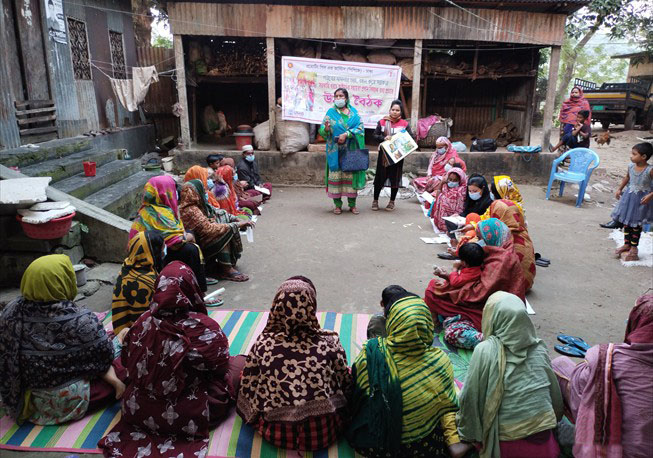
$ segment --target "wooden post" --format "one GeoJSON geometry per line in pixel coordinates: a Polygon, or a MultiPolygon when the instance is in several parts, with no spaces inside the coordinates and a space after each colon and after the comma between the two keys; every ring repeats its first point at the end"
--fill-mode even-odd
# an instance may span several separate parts
{"type": "Polygon", "coordinates": [[[478,48],[476,48],[475,51],[473,62],[473,68],[472,81],[476,80],[477,76],[478,60],[478,48]]]}
{"type": "Polygon", "coordinates": [[[274,37],[266,37],[266,44],[267,65],[268,85],[269,124],[270,142],[270,150],[276,150],[276,144],[274,134],[276,119],[276,88],[275,65],[275,58],[274,37]]]}
{"type": "Polygon", "coordinates": [[[421,72],[422,62],[422,39],[416,39],[414,47],[414,59],[412,95],[411,110],[411,129],[413,132],[417,132],[417,125],[419,113],[420,95],[421,72]]]}
{"type": "MultiPolygon", "coordinates": [[[[524,113],[524,118],[522,126],[523,141],[524,145],[530,145],[533,116],[534,110],[535,94],[537,83],[537,75],[532,77],[532,82],[526,84],[527,97],[526,100],[526,109],[524,113]]],[[[533,64],[532,68],[535,69],[539,68],[539,50],[533,50],[534,56],[533,64]]]]}
{"type": "Polygon", "coordinates": [[[541,146],[543,151],[548,151],[548,147],[550,143],[552,124],[553,112],[555,101],[555,97],[559,67],[561,48],[560,46],[553,46],[551,49],[551,55],[549,65],[549,70],[547,86],[546,99],[543,117],[543,133],[541,146]]]}
{"type": "Polygon", "coordinates": [[[189,117],[189,107],[186,89],[185,66],[182,39],[181,35],[175,34],[173,37],[173,44],[175,56],[176,84],[178,96],[178,102],[182,108],[180,118],[180,122],[181,138],[185,149],[191,148],[191,139],[189,117]]]}

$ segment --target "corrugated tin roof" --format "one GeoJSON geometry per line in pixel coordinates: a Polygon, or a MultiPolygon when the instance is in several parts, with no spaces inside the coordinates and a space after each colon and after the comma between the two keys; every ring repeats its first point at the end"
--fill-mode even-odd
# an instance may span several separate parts
{"type": "MultiPolygon", "coordinates": [[[[333,7],[342,6],[356,6],[360,7],[371,6],[440,6],[453,6],[444,0],[395,0],[391,1],[385,0],[236,0],[168,0],[168,3],[181,2],[245,4],[294,5],[321,6],[333,7]]],[[[474,0],[456,0],[457,4],[466,7],[489,8],[505,10],[519,10],[543,12],[571,13],[590,3],[591,0],[474,0]]]]}

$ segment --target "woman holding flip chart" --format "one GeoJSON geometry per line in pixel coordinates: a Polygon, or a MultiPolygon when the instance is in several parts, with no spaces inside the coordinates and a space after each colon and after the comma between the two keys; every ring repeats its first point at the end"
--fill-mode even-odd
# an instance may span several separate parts
{"type": "MultiPolygon", "coordinates": [[[[391,190],[390,200],[385,209],[387,211],[394,211],[395,199],[402,181],[403,159],[396,162],[392,159],[391,151],[387,151],[381,146],[379,146],[375,178],[374,183],[374,199],[372,205],[372,211],[379,211],[378,201],[381,191],[385,186],[389,186],[391,190]]],[[[374,134],[375,139],[380,142],[390,140],[392,136],[404,130],[413,137],[409,124],[405,118],[405,113],[403,105],[400,100],[394,100],[391,105],[389,114],[378,122],[374,134]]]]}

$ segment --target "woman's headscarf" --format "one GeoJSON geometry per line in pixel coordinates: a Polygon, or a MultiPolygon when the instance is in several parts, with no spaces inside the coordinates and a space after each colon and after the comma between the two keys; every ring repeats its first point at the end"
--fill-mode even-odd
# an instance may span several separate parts
{"type": "Polygon", "coordinates": [[[563,124],[570,124],[575,125],[577,121],[576,116],[579,111],[585,110],[590,112],[590,116],[585,120],[585,124],[591,125],[591,107],[584,95],[583,90],[580,86],[575,86],[571,89],[578,89],[580,96],[575,98],[571,96],[563,102],[560,110],[559,119],[563,124]]]}
{"type": "Polygon", "coordinates": [[[29,301],[40,302],[48,302],[68,300],[73,301],[77,294],[76,276],[70,258],[65,255],[51,255],[41,257],[32,262],[25,271],[21,280],[20,290],[23,297],[29,301]]]}
{"type": "Polygon", "coordinates": [[[477,226],[479,230],[481,238],[488,245],[497,247],[501,247],[512,238],[512,235],[509,228],[500,220],[496,218],[491,218],[484,221],[479,222],[477,226]]]}
{"type": "Polygon", "coordinates": [[[355,378],[355,388],[352,400],[353,419],[348,431],[348,439],[358,447],[380,447],[392,455],[400,445],[418,441],[434,431],[444,414],[457,411],[457,397],[455,393],[453,371],[450,360],[441,349],[432,346],[434,335],[434,325],[430,311],[422,299],[415,296],[406,296],[396,301],[390,308],[386,326],[388,337],[371,339],[366,342],[354,365],[355,378]]]}
{"type": "Polygon", "coordinates": [[[162,250],[165,243],[162,236],[156,231],[147,231],[139,233],[129,241],[127,257],[124,261],[116,281],[112,301],[112,318],[113,330],[117,334],[124,328],[132,325],[148,308],[153,294],[156,277],[163,267],[162,250]]]}
{"type": "MultiPolygon", "coordinates": [[[[215,210],[210,204],[208,200],[207,194],[203,185],[200,180],[189,180],[184,186],[184,187],[192,189],[195,194],[199,197],[199,204],[202,211],[207,217],[211,218],[215,216],[215,210]]],[[[181,206],[188,204],[182,194],[182,199],[181,206]]]]}
{"type": "Polygon", "coordinates": [[[480,199],[474,200],[469,197],[469,192],[467,192],[462,216],[465,216],[471,213],[475,213],[482,216],[487,210],[492,202],[492,198],[489,186],[485,178],[481,175],[476,173],[469,176],[467,181],[467,185],[474,185],[483,189],[480,199]]]}
{"type": "Polygon", "coordinates": [[[184,238],[184,227],[178,215],[178,204],[176,184],[172,177],[163,175],[151,178],[146,184],[144,190],[143,202],[137,217],[134,221],[129,236],[131,240],[138,232],[143,232],[149,230],[154,230],[159,231],[164,238],[166,245],[170,247],[183,242],[184,238]]]}
{"type": "Polygon", "coordinates": [[[519,190],[512,180],[510,176],[504,175],[499,176],[494,176],[494,185],[496,190],[499,195],[494,197],[496,198],[509,200],[516,204],[520,209],[523,214],[523,200],[519,190]]]}
{"type": "Polygon", "coordinates": [[[526,390],[536,382],[529,379],[529,367],[522,364],[529,358],[533,367],[544,367],[553,389],[559,391],[543,342],[537,337],[534,326],[527,314],[524,302],[515,295],[499,291],[489,297],[483,311],[482,328],[484,339],[474,350],[463,390],[460,397],[459,430],[462,440],[483,443],[480,457],[500,457],[499,440],[517,440],[543,430],[555,428],[556,422],[555,413],[548,406],[562,398],[558,395],[553,401],[547,389],[545,395],[539,391],[533,391],[532,401],[521,406],[509,405],[503,407],[510,419],[509,424],[501,428],[501,439],[498,414],[503,402],[507,362],[511,364],[510,379],[512,392],[526,390]],[[533,411],[534,404],[543,411],[533,411]]]}
{"type": "Polygon", "coordinates": [[[444,184],[441,190],[433,204],[433,209],[431,212],[431,216],[434,220],[437,227],[441,230],[446,230],[446,226],[442,217],[449,216],[460,213],[463,209],[465,197],[467,190],[467,178],[465,172],[458,167],[454,167],[447,172],[443,178],[443,184],[446,183],[446,178],[451,173],[456,174],[460,179],[458,187],[451,188],[444,184]]]}
{"type": "Polygon", "coordinates": [[[330,108],[327,112],[320,128],[320,132],[324,132],[325,123],[328,118],[330,125],[330,132],[325,134],[327,161],[327,165],[331,171],[340,171],[339,158],[339,145],[337,141],[338,136],[344,133],[351,133],[352,137],[348,141],[348,145],[354,148],[359,148],[363,149],[365,147],[364,130],[364,125],[356,109],[348,103],[346,108],[349,108],[349,115],[345,117],[341,113],[341,109],[334,106],[330,108]]]}
{"type": "Polygon", "coordinates": [[[217,168],[216,174],[221,177],[228,187],[229,191],[225,198],[219,201],[220,208],[222,208],[234,216],[245,215],[245,213],[237,209],[237,196],[233,181],[234,170],[230,165],[225,165],[217,168]]]}
{"type": "Polygon", "coordinates": [[[113,348],[102,325],[94,313],[72,302],[77,292],[75,276],[71,261],[66,255],[48,255],[37,259],[25,270],[21,283],[21,291],[23,295],[6,306],[0,316],[0,396],[10,415],[16,420],[23,409],[25,391],[29,389],[46,389],[61,386],[83,378],[91,379],[106,372],[113,361],[113,348]]]}
{"type": "Polygon", "coordinates": [[[466,164],[459,156],[457,151],[453,146],[450,140],[444,136],[437,138],[436,143],[445,143],[447,146],[447,151],[441,155],[434,151],[430,159],[427,171],[427,177],[436,176],[444,176],[447,172],[445,168],[446,164],[453,158],[455,162],[460,163],[463,171],[466,171],[466,164]]]}
{"type": "Polygon", "coordinates": [[[207,190],[207,196],[209,204],[216,208],[220,208],[219,202],[213,194],[209,192],[208,181],[208,173],[205,167],[203,167],[196,165],[188,169],[184,177],[184,182],[187,182],[191,180],[200,180],[203,185],[204,189],[207,190]]]}
{"type": "Polygon", "coordinates": [[[247,356],[247,361],[243,370],[237,405],[238,411],[247,423],[255,422],[261,416],[268,420],[294,422],[302,421],[309,417],[332,414],[345,407],[347,402],[345,396],[351,383],[351,376],[347,367],[346,355],[336,332],[321,329],[316,316],[316,292],[313,283],[305,277],[295,276],[282,283],[275,296],[266,326],[247,356]]]}
{"type": "Polygon", "coordinates": [[[636,343],[653,343],[653,292],[642,296],[638,299],[636,305],[630,313],[626,329],[625,342],[629,344],[636,343]]]}

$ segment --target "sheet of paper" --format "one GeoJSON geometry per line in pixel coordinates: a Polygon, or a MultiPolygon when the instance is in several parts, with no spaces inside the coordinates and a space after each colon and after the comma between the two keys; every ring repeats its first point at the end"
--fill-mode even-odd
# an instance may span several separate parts
{"type": "Polygon", "coordinates": [[[453,223],[460,226],[460,225],[464,225],[466,220],[464,217],[457,215],[451,215],[453,216],[442,217],[442,219],[453,223]]]}
{"type": "Polygon", "coordinates": [[[526,299],[525,303],[528,315],[535,315],[536,313],[529,303],[528,299],[526,299]]]}
{"type": "Polygon", "coordinates": [[[448,244],[450,239],[449,238],[449,237],[444,234],[439,234],[435,237],[420,237],[420,238],[424,243],[429,244],[448,244]]]}
{"type": "Polygon", "coordinates": [[[429,193],[425,191],[425,192],[422,193],[421,196],[423,200],[428,202],[431,204],[433,203],[434,199],[434,197],[429,193]]]}
{"type": "Polygon", "coordinates": [[[254,189],[259,192],[266,195],[270,195],[270,191],[267,189],[263,187],[258,186],[254,186],[254,189]]]}

